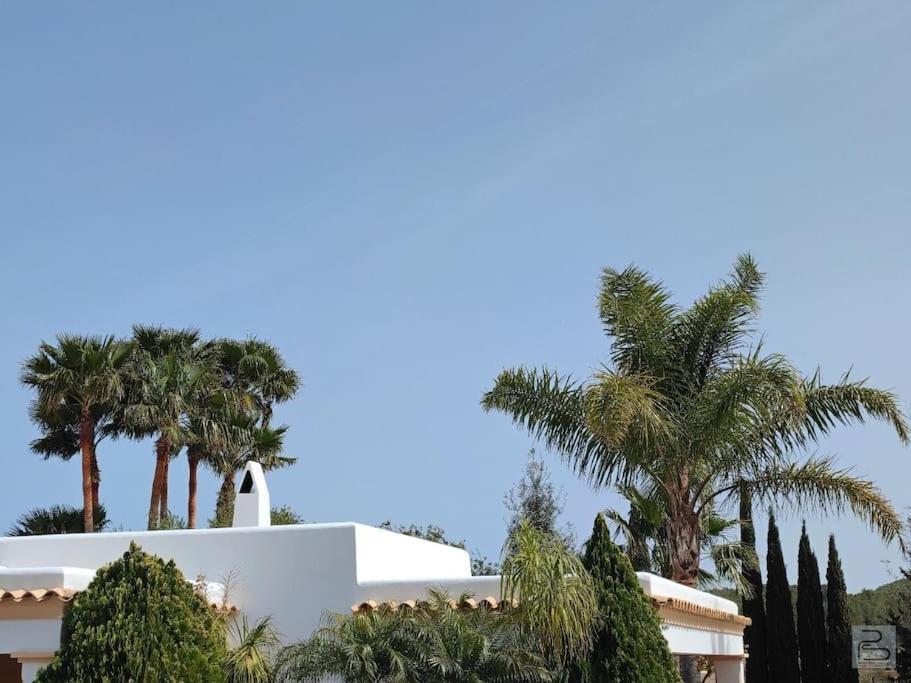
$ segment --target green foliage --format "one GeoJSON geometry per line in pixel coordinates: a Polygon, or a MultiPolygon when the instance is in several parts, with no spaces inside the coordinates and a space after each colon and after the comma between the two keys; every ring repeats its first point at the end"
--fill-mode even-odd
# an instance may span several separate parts
{"type": "Polygon", "coordinates": [[[557,680],[545,661],[529,647],[515,621],[506,613],[485,609],[463,610],[456,607],[467,595],[453,602],[447,594],[431,591],[429,600],[413,610],[383,608],[353,615],[331,615],[311,639],[284,649],[278,657],[277,680],[320,681],[329,675],[351,683],[399,682],[404,683],[486,681],[493,683],[516,681],[531,683],[557,680]]]}
{"type": "Polygon", "coordinates": [[[529,643],[541,654],[560,668],[581,660],[587,656],[592,645],[598,614],[598,599],[593,581],[579,557],[565,546],[562,540],[541,531],[526,521],[521,523],[512,536],[507,540],[505,556],[502,563],[501,593],[504,599],[519,604],[510,614],[519,625],[529,643]]]}
{"type": "Polygon", "coordinates": [[[157,530],[168,530],[187,529],[187,523],[184,518],[172,512],[167,512],[160,518],[157,530]]]}
{"type": "Polygon", "coordinates": [[[826,626],[823,602],[823,596],[817,559],[811,547],[804,523],[799,544],[798,563],[797,626],[802,683],[826,683],[830,680],[827,668],[826,626]]]}
{"type": "Polygon", "coordinates": [[[272,526],[305,524],[306,522],[303,517],[289,506],[285,505],[272,508],[270,517],[272,526]]]}
{"type": "MultiPolygon", "coordinates": [[[[851,623],[848,612],[848,597],[843,570],[833,535],[829,537],[826,582],[827,605],[826,618],[829,676],[830,683],[857,683],[858,677],[857,672],[852,666],[852,646],[851,623]]],[[[882,623],[876,621],[867,623],[882,623]]]]}
{"type": "Polygon", "coordinates": [[[599,296],[600,318],[611,345],[611,363],[582,382],[548,369],[515,368],[503,371],[481,400],[485,410],[502,412],[564,459],[583,478],[598,487],[635,486],[643,491],[654,490],[666,497],[665,509],[672,513],[666,542],[672,578],[694,586],[700,576],[700,519],[734,500],[743,485],[757,498],[834,511],[849,509],[863,518],[887,541],[899,538],[902,523],[892,506],[872,484],[849,474],[827,459],[797,460],[800,453],[838,425],[874,419],[889,423],[903,442],[908,442],[909,428],[895,395],[844,377],[836,385],[823,385],[818,374],[804,379],[782,355],[765,355],[754,329],[764,277],[749,254],[738,259],[731,275],[685,310],[674,305],[666,288],[639,268],[604,269],[599,296]]]}
{"type": "Polygon", "coordinates": [[[507,530],[507,536],[512,536],[525,519],[534,527],[550,535],[561,538],[568,548],[576,544],[572,528],[560,529],[557,521],[563,510],[563,501],[564,495],[556,490],[551,480],[546,464],[536,456],[534,448],[529,453],[523,476],[504,497],[504,503],[511,516],[507,530]]]}
{"type": "Polygon", "coordinates": [[[769,520],[767,550],[766,625],[769,680],[778,683],[800,683],[800,674],[798,655],[798,643],[795,628],[791,594],[781,547],[779,532],[773,515],[770,514],[769,520]]]}
{"type": "Polygon", "coordinates": [[[583,561],[594,581],[601,617],[589,661],[584,666],[584,680],[593,683],[626,683],[630,681],[648,681],[652,683],[676,683],[679,679],[673,659],[661,630],[660,618],[641,588],[629,560],[611,540],[609,530],[603,516],[599,515],[595,521],[592,534],[585,547],[583,561]]]}
{"type": "Polygon", "coordinates": [[[227,654],[225,660],[225,683],[269,683],[273,680],[271,660],[273,655],[279,648],[279,640],[278,635],[269,617],[263,618],[251,627],[245,615],[238,620],[236,618],[232,625],[232,639],[235,645],[227,654]]]}
{"type": "MultiPolygon", "coordinates": [[[[412,524],[408,525],[394,524],[388,520],[378,525],[379,528],[437,543],[467,550],[466,542],[464,540],[454,541],[448,538],[445,532],[441,527],[434,525],[420,526],[412,524]]],[[[487,557],[475,552],[470,552],[472,575],[477,576],[490,576],[499,574],[499,565],[490,561],[487,557]]]]}
{"type": "MultiPolygon", "coordinates": [[[[64,505],[56,505],[48,508],[35,508],[19,517],[9,531],[9,536],[27,536],[61,534],[83,533],[83,510],[72,506],[64,505]]],[[[101,505],[93,512],[94,532],[101,532],[109,523],[105,508],[101,505]]]]}
{"type": "Polygon", "coordinates": [[[78,595],[64,616],[61,647],[51,664],[40,672],[37,680],[41,683],[83,681],[124,682],[193,681],[220,681],[224,679],[225,639],[223,624],[194,590],[174,564],[145,553],[133,543],[129,550],[118,560],[100,569],[89,587],[78,595]]]}

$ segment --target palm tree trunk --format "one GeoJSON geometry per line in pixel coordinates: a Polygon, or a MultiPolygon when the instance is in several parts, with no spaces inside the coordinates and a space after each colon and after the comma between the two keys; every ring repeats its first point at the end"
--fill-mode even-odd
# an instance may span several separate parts
{"type": "Polygon", "coordinates": [[[92,450],[91,466],[92,470],[92,491],[93,513],[98,510],[100,503],[99,497],[100,479],[100,470],[97,459],[97,456],[94,443],[93,445],[92,450]]]}
{"type": "Polygon", "coordinates": [[[188,480],[188,499],[187,522],[187,527],[191,529],[196,528],[197,505],[197,474],[199,459],[194,448],[188,448],[187,454],[189,471],[188,480]]]}
{"type": "Polygon", "coordinates": [[[224,475],[223,481],[218,494],[215,518],[216,526],[225,527],[231,526],[233,522],[233,508],[235,496],[235,472],[232,471],[224,475]]]}
{"type": "Polygon", "coordinates": [[[94,426],[88,406],[83,406],[80,424],[80,439],[83,499],[83,524],[85,533],[94,533],[92,470],[93,449],[94,441],[94,426]]]}
{"type": "Polygon", "coordinates": [[[156,529],[159,525],[160,513],[161,490],[164,474],[164,467],[169,459],[169,445],[166,437],[161,435],[156,442],[156,465],[153,480],[149,512],[148,515],[148,530],[156,529]]]}
{"type": "Polygon", "coordinates": [[[160,499],[159,516],[159,524],[167,518],[170,514],[169,510],[168,491],[169,477],[170,453],[163,465],[160,499]]]}
{"type": "Polygon", "coordinates": [[[677,506],[676,514],[672,513],[671,517],[668,521],[669,551],[671,567],[671,578],[675,581],[684,585],[695,588],[698,580],[700,560],[700,544],[699,521],[695,511],[688,507],[677,506]]]}

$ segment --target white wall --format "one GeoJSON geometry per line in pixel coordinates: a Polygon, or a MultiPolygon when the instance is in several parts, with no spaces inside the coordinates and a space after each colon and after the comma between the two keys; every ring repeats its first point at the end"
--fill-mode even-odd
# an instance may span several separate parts
{"type": "MultiPolygon", "coordinates": [[[[325,611],[347,612],[360,598],[358,576],[368,580],[425,578],[430,580],[470,576],[468,556],[464,551],[352,523],[335,524],[69,535],[0,539],[0,566],[11,568],[65,566],[95,569],[118,558],[134,540],[146,551],[174,561],[191,582],[200,574],[217,583],[230,571],[236,571],[237,581],[229,597],[252,621],[270,614],[285,643],[309,636],[325,611]]],[[[5,635],[0,631],[0,652],[10,652],[5,635]]],[[[417,596],[398,594],[389,599],[405,599],[417,596]]]]}

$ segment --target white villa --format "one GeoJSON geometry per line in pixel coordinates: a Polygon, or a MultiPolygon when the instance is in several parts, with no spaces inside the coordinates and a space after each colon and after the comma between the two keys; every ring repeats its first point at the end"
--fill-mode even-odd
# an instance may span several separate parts
{"type": "MultiPolygon", "coordinates": [[[[370,609],[383,602],[421,600],[429,588],[441,588],[454,595],[470,591],[478,601],[499,602],[499,577],[471,577],[469,555],[465,551],[355,523],[314,524],[270,527],[270,500],[262,470],[254,463],[246,470],[236,501],[233,528],[0,538],[0,683],[32,682],[38,670],[49,662],[60,642],[61,617],[68,602],[88,585],[98,568],[118,558],[134,540],[146,551],[174,561],[188,578],[204,577],[213,600],[219,600],[224,576],[231,575],[235,578],[229,601],[252,620],[269,615],[286,643],[308,638],[326,612],[370,609]]],[[[639,582],[658,608],[670,649],[676,654],[706,655],[715,661],[717,683],[742,683],[744,658],[743,630],[750,620],[738,615],[736,603],[641,572],[639,582]]]]}

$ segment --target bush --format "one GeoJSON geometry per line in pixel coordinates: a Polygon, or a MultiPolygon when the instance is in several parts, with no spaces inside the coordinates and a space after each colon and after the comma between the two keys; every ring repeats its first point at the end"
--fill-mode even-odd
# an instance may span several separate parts
{"type": "Polygon", "coordinates": [[[224,626],[174,564],[145,553],[134,543],[119,560],[100,569],[88,588],[77,596],[64,616],[61,648],[51,664],[40,672],[37,680],[43,683],[81,681],[222,681],[226,647],[224,626]]]}

